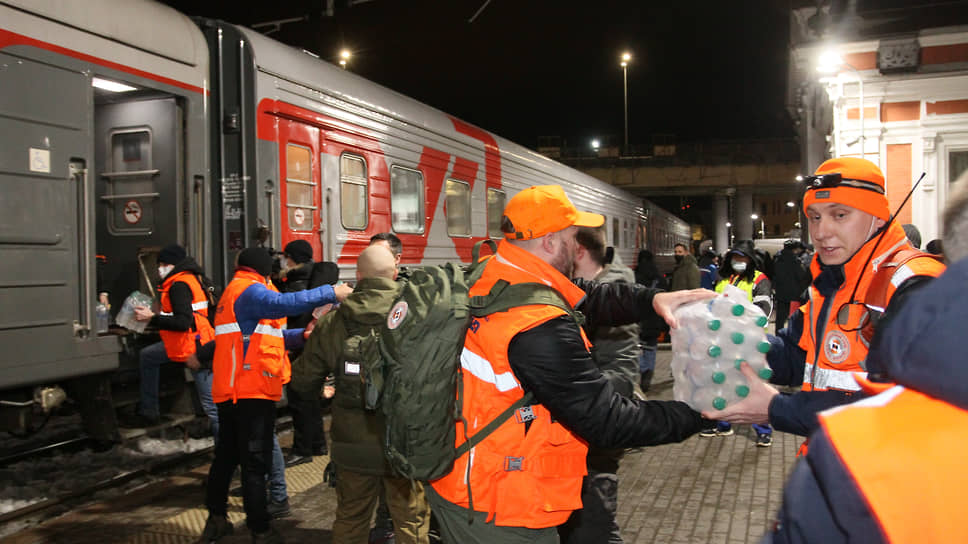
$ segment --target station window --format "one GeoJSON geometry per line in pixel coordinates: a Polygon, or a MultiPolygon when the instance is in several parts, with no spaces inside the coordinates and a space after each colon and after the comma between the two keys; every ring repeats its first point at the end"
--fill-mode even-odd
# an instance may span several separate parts
{"type": "Polygon", "coordinates": [[[469,237],[471,233],[471,196],[469,184],[460,180],[446,179],[446,207],[447,229],[449,236],[469,237]]]}
{"type": "Polygon", "coordinates": [[[295,231],[311,231],[313,227],[314,200],[315,186],[312,174],[312,156],[311,151],[308,147],[292,144],[287,144],[286,196],[286,203],[289,229],[295,231]]]}
{"type": "Polygon", "coordinates": [[[422,234],[425,228],[424,207],[424,181],[423,174],[418,170],[395,166],[391,166],[390,173],[391,221],[393,231],[403,233],[422,234]]]}
{"type": "Polygon", "coordinates": [[[367,166],[363,157],[347,154],[343,154],[340,159],[340,199],[341,221],[344,228],[348,229],[361,230],[366,228],[368,216],[367,193],[367,166]]]}
{"type": "Polygon", "coordinates": [[[949,184],[953,184],[963,172],[968,171],[968,150],[957,150],[949,152],[948,157],[949,170],[948,177],[949,184]]]}
{"type": "Polygon", "coordinates": [[[503,233],[501,229],[501,223],[506,201],[506,193],[500,190],[489,188],[487,190],[487,207],[488,229],[488,235],[492,238],[498,238],[503,237],[503,233]]]}

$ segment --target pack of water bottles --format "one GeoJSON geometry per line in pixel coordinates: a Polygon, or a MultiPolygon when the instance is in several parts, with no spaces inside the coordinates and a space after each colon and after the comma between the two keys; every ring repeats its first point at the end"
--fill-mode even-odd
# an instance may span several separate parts
{"type": "Polygon", "coordinates": [[[671,363],[674,380],[674,399],[688,403],[696,411],[711,409],[721,410],[741,400],[749,394],[749,383],[740,370],[740,365],[744,360],[753,368],[761,379],[768,380],[773,375],[766,361],[766,354],[771,347],[764,331],[769,319],[761,309],[750,302],[745,291],[728,285],[722,296],[681,306],[675,313],[679,326],[671,332],[673,358],[671,363]]]}

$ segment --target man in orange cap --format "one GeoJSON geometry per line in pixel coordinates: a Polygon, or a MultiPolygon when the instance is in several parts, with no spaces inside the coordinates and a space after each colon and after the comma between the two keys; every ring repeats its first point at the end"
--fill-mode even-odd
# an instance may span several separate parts
{"type": "MultiPolygon", "coordinates": [[[[527,305],[471,321],[461,357],[462,417],[457,430],[456,447],[529,392],[534,396],[530,404],[523,407],[457,461],[449,474],[431,482],[426,494],[439,521],[444,542],[465,544],[498,542],[538,544],[559,542],[556,527],[566,521],[574,510],[581,508],[580,492],[586,469],[587,445],[612,448],[635,447],[680,441],[699,431],[703,424],[700,415],[681,402],[639,401],[622,396],[602,374],[589,353],[590,344],[576,320],[561,308],[548,305],[527,305]]],[[[714,296],[709,290],[695,290],[667,293],[628,284],[589,284],[586,291],[570,281],[577,249],[576,233],[579,227],[600,227],[604,216],[578,211],[560,186],[539,186],[526,189],[509,200],[502,219],[503,240],[470,291],[471,296],[487,294],[500,279],[510,284],[539,282],[554,288],[569,305],[578,307],[604,326],[638,322],[644,313],[656,312],[675,326],[672,311],[681,304],[714,296]]]]}
{"type": "MultiPolygon", "coordinates": [[[[944,265],[934,258],[911,247],[900,224],[892,219],[888,206],[883,175],[876,165],[862,158],[842,157],[825,161],[812,176],[807,176],[803,205],[816,251],[811,267],[813,281],[809,289],[809,301],[790,319],[786,328],[770,339],[773,346],[767,357],[774,374],[771,381],[776,384],[802,386],[802,390],[794,394],[779,394],[776,389],[758,380],[751,380],[751,392],[747,399],[724,410],[704,412],[706,417],[737,423],[769,423],[778,430],[808,437],[818,426],[817,413],[825,409],[857,400],[864,395],[853,374],[867,375],[866,359],[875,324],[898,311],[906,297],[944,271],[944,265]]],[[[745,364],[744,371],[751,378],[756,374],[745,364]]]]}

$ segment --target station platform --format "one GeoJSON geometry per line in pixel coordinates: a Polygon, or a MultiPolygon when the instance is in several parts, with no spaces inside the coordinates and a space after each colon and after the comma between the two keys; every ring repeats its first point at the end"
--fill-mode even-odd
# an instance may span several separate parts
{"type": "MultiPolygon", "coordinates": [[[[773,447],[755,447],[755,434],[749,426],[734,426],[735,435],[724,437],[691,437],[682,443],[631,450],[622,461],[619,476],[618,523],[627,544],[664,543],[721,543],[734,544],[758,542],[772,521],[782,499],[782,491],[802,438],[775,432],[773,447]]],[[[203,504],[208,464],[186,473],[174,476],[109,500],[95,503],[5,538],[7,544],[71,543],[76,544],[128,543],[132,544],[191,543],[200,536],[207,514],[203,504]]],[[[314,462],[286,469],[292,516],[273,522],[288,543],[329,544],[336,503],[335,491],[322,478],[329,457],[316,457],[314,462]]],[[[671,351],[660,349],[650,399],[672,398],[671,351]]],[[[251,542],[244,523],[241,497],[230,497],[229,516],[236,528],[235,534],[220,541],[225,544],[241,544],[251,542]]],[[[284,448],[292,441],[290,433],[279,436],[284,448]]]]}

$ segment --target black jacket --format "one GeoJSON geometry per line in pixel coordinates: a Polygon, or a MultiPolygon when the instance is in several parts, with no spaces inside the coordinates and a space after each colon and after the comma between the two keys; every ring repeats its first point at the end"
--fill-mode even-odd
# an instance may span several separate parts
{"type": "Polygon", "coordinates": [[[772,278],[777,301],[792,301],[800,299],[811,280],[809,271],[804,267],[798,257],[791,248],[784,248],[775,258],[774,267],[775,277],[772,278]]]}
{"type": "MultiPolygon", "coordinates": [[[[623,397],[601,372],[584,346],[578,325],[569,317],[565,316],[547,322],[516,335],[508,347],[508,358],[512,370],[524,389],[533,393],[537,403],[544,405],[556,419],[591,445],[603,448],[636,447],[682,441],[702,429],[702,417],[680,401],[641,401],[623,397]]],[[[588,294],[579,308],[586,316],[590,327],[619,325],[640,321],[644,313],[651,313],[652,296],[658,291],[640,286],[620,283],[604,284],[574,280],[588,294]]]]}
{"type": "MultiPolygon", "coordinates": [[[[149,325],[165,331],[188,331],[194,326],[194,317],[192,307],[192,295],[190,287],[184,282],[178,281],[173,283],[169,290],[169,297],[172,308],[172,316],[164,316],[157,312],[151,319],[149,325]]],[[[203,270],[192,257],[188,257],[174,267],[167,277],[171,277],[178,273],[185,271],[199,275],[203,275],[203,270]]],[[[214,308],[210,308],[209,312],[214,312],[214,308]]]]}

